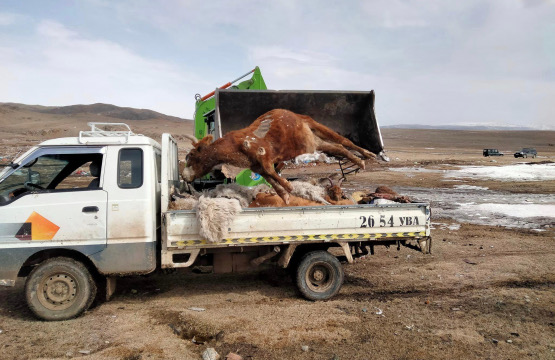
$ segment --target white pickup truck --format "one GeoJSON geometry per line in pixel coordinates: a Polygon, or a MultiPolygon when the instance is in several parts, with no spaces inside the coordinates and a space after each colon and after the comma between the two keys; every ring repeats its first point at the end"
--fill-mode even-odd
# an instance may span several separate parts
{"type": "Polygon", "coordinates": [[[420,203],[404,204],[302,207],[243,209],[229,227],[229,237],[218,243],[209,243],[200,237],[194,211],[169,211],[170,188],[179,184],[177,144],[169,134],[162,134],[162,145],[150,138],[132,133],[128,127],[123,131],[104,131],[92,122],[90,131],[82,131],[78,137],[47,140],[20,156],[0,172],[0,286],[14,286],[18,277],[27,277],[25,287],[26,300],[31,310],[41,319],[60,320],[78,316],[88,308],[100,290],[106,289],[106,296],[110,298],[115,288],[115,277],[149,273],[161,268],[176,268],[203,265],[213,266],[213,272],[218,273],[250,270],[265,262],[294,270],[297,285],[304,296],[314,300],[330,298],[338,292],[343,280],[343,269],[339,259],[327,250],[335,246],[342,253],[341,260],[352,262],[354,257],[373,252],[374,245],[404,245],[426,252],[430,251],[430,205],[420,203]]]}

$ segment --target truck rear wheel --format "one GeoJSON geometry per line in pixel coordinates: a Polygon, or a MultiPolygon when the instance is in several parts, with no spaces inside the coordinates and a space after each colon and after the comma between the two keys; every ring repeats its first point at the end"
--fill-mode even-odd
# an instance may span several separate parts
{"type": "Polygon", "coordinates": [[[297,287],[304,297],[310,300],[326,300],[337,294],[343,283],[344,274],[342,266],[335,256],[326,251],[314,251],[306,254],[301,260],[297,269],[296,278],[297,287]]]}
{"type": "Polygon", "coordinates": [[[58,257],[47,260],[36,267],[30,274],[27,279],[25,287],[25,291],[27,303],[32,312],[38,317],[45,320],[67,320],[78,316],[90,307],[96,295],[97,288],[93,278],[89,271],[82,263],[66,257],[58,257]]]}

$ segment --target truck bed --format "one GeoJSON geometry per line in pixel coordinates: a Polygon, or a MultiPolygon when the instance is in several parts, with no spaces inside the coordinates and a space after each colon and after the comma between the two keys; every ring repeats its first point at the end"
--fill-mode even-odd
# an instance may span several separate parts
{"type": "Polygon", "coordinates": [[[164,246],[167,251],[219,247],[261,245],[275,245],[299,242],[347,242],[370,241],[387,239],[394,240],[421,239],[430,235],[430,209],[428,204],[414,203],[406,204],[330,206],[272,208],[246,208],[236,216],[229,227],[229,237],[217,243],[211,243],[199,236],[195,211],[166,211],[165,216],[165,233],[164,246]]]}
{"type": "Polygon", "coordinates": [[[180,188],[177,155],[177,142],[168,134],[162,134],[162,161],[161,196],[161,264],[162,268],[187,267],[192,266],[200,255],[228,252],[259,251],[261,256],[272,248],[279,252],[286,248],[294,252],[294,247],[309,244],[320,244],[319,249],[334,246],[342,247],[349,262],[352,262],[351,249],[360,249],[366,245],[378,244],[389,245],[393,243],[408,245],[428,253],[430,246],[430,206],[424,203],[394,204],[336,205],[304,207],[264,208],[244,208],[234,218],[228,227],[228,236],[218,242],[210,242],[199,235],[199,228],[195,210],[169,210],[171,188],[180,188]]]}

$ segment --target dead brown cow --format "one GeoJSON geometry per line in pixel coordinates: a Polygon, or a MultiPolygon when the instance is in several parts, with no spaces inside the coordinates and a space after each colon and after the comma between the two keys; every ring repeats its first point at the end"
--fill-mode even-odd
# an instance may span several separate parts
{"type": "Polygon", "coordinates": [[[363,158],[370,159],[375,159],[376,155],[367,150],[357,146],[349,140],[327,127],[318,123],[309,116],[301,115],[282,109],[275,109],[264,114],[258,118],[249,126],[243,129],[230,132],[213,142],[211,134],[197,142],[193,141],[194,148],[190,151],[186,158],[187,166],[182,173],[183,180],[190,182],[208,173],[216,166],[222,164],[228,164],[244,168],[248,168],[264,177],[272,186],[287,205],[292,186],[288,181],[278,175],[274,168],[275,164],[281,165],[285,161],[290,160],[302,154],[320,151],[329,155],[345,157],[355,163],[361,168],[365,168],[364,162],[349,151],[350,148],[360,153],[363,158]]]}
{"type": "Polygon", "coordinates": [[[305,206],[323,206],[324,204],[322,203],[306,199],[291,195],[287,204],[286,204],[282,198],[276,195],[269,193],[258,193],[254,201],[249,204],[249,208],[268,207],[282,207],[305,206]]]}

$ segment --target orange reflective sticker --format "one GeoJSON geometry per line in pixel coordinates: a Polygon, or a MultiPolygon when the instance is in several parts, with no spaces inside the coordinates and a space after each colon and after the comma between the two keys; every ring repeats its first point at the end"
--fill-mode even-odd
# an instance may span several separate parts
{"type": "Polygon", "coordinates": [[[26,221],[26,223],[31,223],[31,240],[51,240],[56,234],[60,227],[53,223],[36,212],[33,212],[26,221]]]}

